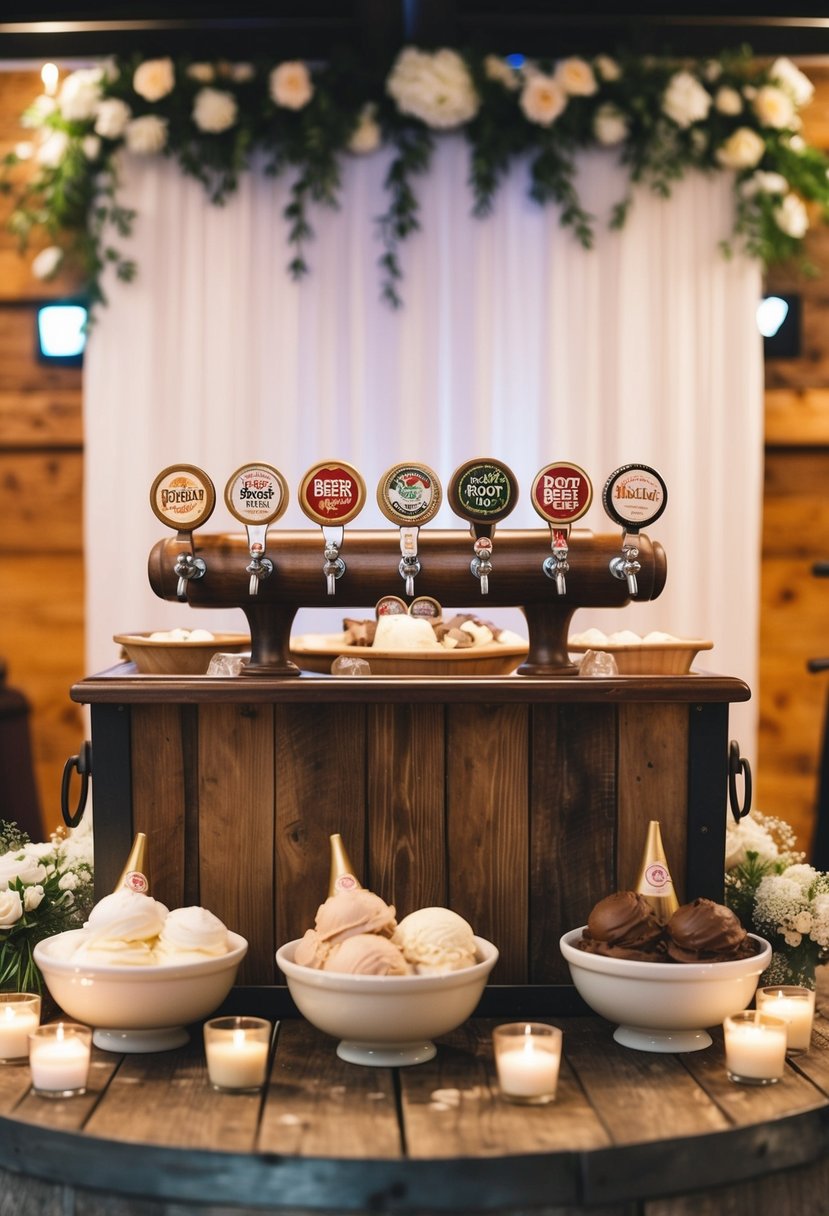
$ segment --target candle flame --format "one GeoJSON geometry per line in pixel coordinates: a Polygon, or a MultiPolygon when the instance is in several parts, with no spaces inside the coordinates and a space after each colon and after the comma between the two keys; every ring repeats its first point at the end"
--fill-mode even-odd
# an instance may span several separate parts
{"type": "Polygon", "coordinates": [[[246,1033],[244,1029],[234,1029],[232,1033],[233,1035],[233,1046],[237,1048],[243,1046],[246,1040],[246,1033]]]}
{"type": "Polygon", "coordinates": [[[49,96],[54,96],[57,90],[59,71],[57,65],[51,62],[46,62],[41,69],[41,78],[44,88],[45,93],[49,96]]]}

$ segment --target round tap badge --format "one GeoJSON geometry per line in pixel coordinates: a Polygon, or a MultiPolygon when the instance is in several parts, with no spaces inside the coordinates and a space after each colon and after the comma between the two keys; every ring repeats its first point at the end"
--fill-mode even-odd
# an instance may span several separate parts
{"type": "Polygon", "coordinates": [[[408,611],[407,606],[404,600],[397,596],[390,594],[379,599],[375,606],[375,613],[378,620],[381,616],[402,615],[406,615],[408,611]]]}
{"type": "Polygon", "coordinates": [[[452,476],[449,492],[449,499],[455,513],[466,520],[488,523],[494,523],[506,517],[515,507],[518,497],[518,485],[515,476],[505,464],[495,460],[475,459],[460,466],[452,476]]]}
{"type": "Polygon", "coordinates": [[[532,504],[537,513],[552,525],[570,524],[584,515],[592,503],[593,491],[590,479],[584,470],[577,465],[565,462],[555,462],[541,469],[534,480],[531,492],[532,504]]]}
{"type": "Polygon", "coordinates": [[[609,517],[628,531],[635,532],[652,523],[661,516],[667,505],[667,487],[661,476],[650,466],[635,464],[629,464],[620,467],[609,477],[603,489],[602,498],[604,509],[609,517]]]}
{"type": "Polygon", "coordinates": [[[215,506],[215,488],[209,476],[200,468],[190,465],[174,465],[166,468],[155,478],[150,493],[150,505],[157,518],[163,523],[180,531],[191,531],[209,518],[215,506]]]}
{"type": "Polygon", "coordinates": [[[392,467],[382,476],[377,488],[377,501],[381,511],[387,519],[402,526],[418,526],[431,520],[439,509],[443,493],[436,473],[426,465],[411,463],[402,463],[392,467]]]}
{"type": "Polygon", "coordinates": [[[307,517],[322,525],[342,525],[353,519],[363,507],[366,494],[365,482],[359,472],[352,466],[344,462],[326,461],[313,466],[306,474],[301,483],[299,494],[299,505],[307,517]]]}
{"type": "Polygon", "coordinates": [[[246,464],[234,472],[226,485],[224,496],[229,512],[244,525],[267,525],[281,517],[287,508],[289,495],[285,479],[277,469],[267,464],[246,464]]]}

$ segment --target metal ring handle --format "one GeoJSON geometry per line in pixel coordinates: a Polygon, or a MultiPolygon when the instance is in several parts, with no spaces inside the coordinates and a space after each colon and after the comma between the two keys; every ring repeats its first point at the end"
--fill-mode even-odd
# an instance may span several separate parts
{"type": "Polygon", "coordinates": [[[61,809],[63,820],[67,827],[74,828],[80,823],[85,810],[88,797],[89,781],[92,770],[92,760],[91,743],[87,740],[82,745],[79,753],[68,758],[64,766],[61,785],[61,809]],[[81,785],[77,805],[72,813],[69,809],[69,788],[73,770],[79,774],[81,779],[81,785]]]}
{"type": "Polygon", "coordinates": [[[740,755],[740,747],[737,741],[732,740],[729,745],[728,778],[728,788],[729,804],[734,819],[737,823],[749,814],[752,802],[752,783],[751,770],[748,760],[740,755]],[[737,790],[737,777],[740,773],[743,778],[743,802],[740,806],[737,790]]]}

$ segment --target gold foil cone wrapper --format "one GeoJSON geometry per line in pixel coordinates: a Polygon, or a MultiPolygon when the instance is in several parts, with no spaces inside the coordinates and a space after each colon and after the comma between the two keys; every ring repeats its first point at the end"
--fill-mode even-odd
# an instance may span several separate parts
{"type": "Polygon", "coordinates": [[[635,890],[651,904],[659,920],[666,924],[679,906],[678,900],[663,846],[659,821],[650,821],[643,856],[635,886],[635,890]]]}
{"type": "Polygon", "coordinates": [[[126,863],[119,879],[114,889],[116,891],[124,888],[144,894],[148,894],[150,889],[149,876],[149,865],[147,839],[145,833],[139,832],[135,837],[126,863]]]}
{"type": "Polygon", "coordinates": [[[355,874],[354,868],[347,854],[341,835],[337,833],[330,836],[330,876],[328,893],[329,897],[340,891],[360,889],[361,885],[355,874]]]}

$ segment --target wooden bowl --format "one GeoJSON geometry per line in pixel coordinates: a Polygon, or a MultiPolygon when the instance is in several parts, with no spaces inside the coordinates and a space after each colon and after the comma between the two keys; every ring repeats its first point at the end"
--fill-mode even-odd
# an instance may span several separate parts
{"type": "Polygon", "coordinates": [[[215,633],[211,639],[191,641],[171,640],[150,640],[149,632],[114,635],[113,640],[120,645],[142,674],[181,674],[192,675],[205,673],[214,654],[219,653],[238,653],[250,649],[250,638],[248,634],[232,633],[215,633]]]}
{"type": "Polygon", "coordinates": [[[615,643],[608,640],[604,643],[586,644],[568,641],[568,651],[574,654],[583,654],[590,650],[605,652],[613,655],[616,661],[619,674],[630,675],[682,675],[688,673],[697,654],[701,651],[713,649],[713,641],[697,639],[679,639],[672,642],[615,643]]]}
{"type": "Polygon", "coordinates": [[[527,655],[527,644],[511,646],[496,642],[468,647],[462,650],[431,650],[391,651],[379,650],[371,646],[358,646],[346,645],[334,635],[326,641],[323,636],[313,635],[307,638],[298,636],[291,639],[291,658],[301,669],[313,672],[330,674],[332,662],[339,656],[364,659],[369,663],[372,675],[402,675],[430,677],[439,676],[493,676],[511,674],[527,655]]]}

